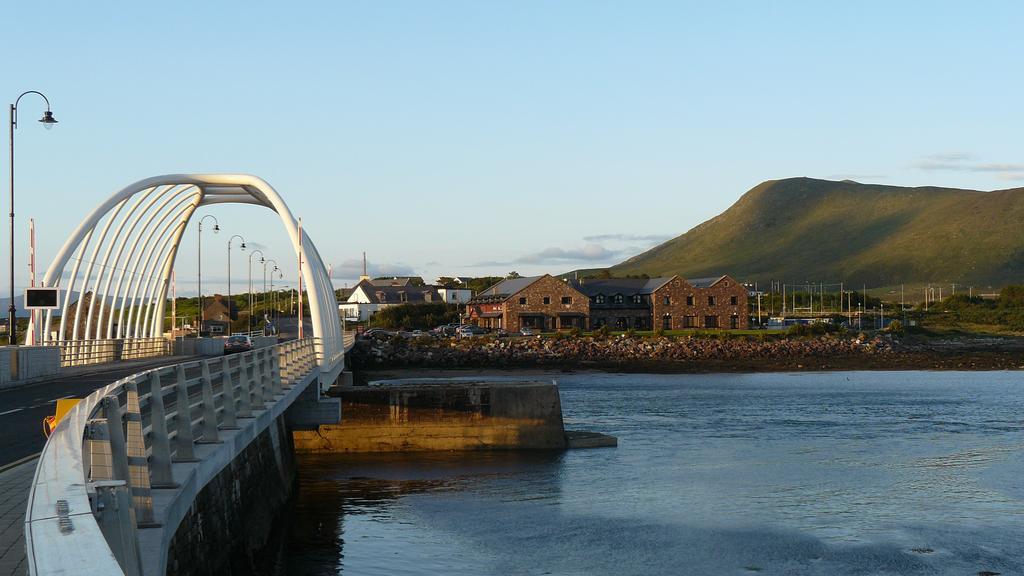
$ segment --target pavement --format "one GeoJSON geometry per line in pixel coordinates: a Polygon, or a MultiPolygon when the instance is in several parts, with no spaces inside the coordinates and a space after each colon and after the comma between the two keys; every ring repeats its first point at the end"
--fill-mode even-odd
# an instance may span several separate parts
{"type": "Polygon", "coordinates": [[[111,364],[64,368],[58,376],[43,381],[8,389],[0,390],[0,467],[39,452],[45,443],[42,422],[45,416],[54,414],[56,400],[64,398],[83,398],[94,390],[134,373],[151,368],[190,360],[192,357],[176,356],[163,357],[126,361],[111,364]]]}
{"type": "Polygon", "coordinates": [[[56,377],[43,381],[0,391],[0,576],[27,574],[24,537],[24,516],[38,455],[46,441],[41,422],[45,416],[53,414],[57,398],[83,398],[96,389],[139,371],[189,360],[193,357],[175,356],[161,357],[119,362],[112,364],[66,368],[56,377]]]}
{"type": "Polygon", "coordinates": [[[0,468],[0,576],[23,576],[28,573],[25,550],[24,533],[24,520],[30,488],[36,467],[37,457],[33,456],[0,468]]]}

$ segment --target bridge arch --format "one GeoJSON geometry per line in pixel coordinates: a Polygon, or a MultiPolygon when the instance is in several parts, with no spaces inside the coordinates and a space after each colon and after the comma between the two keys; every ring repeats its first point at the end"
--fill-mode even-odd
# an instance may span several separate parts
{"type": "MultiPolygon", "coordinates": [[[[321,382],[329,385],[341,370],[344,346],[337,303],[327,270],[313,242],[275,189],[260,177],[244,174],[171,174],[146,178],[121,189],[95,208],[70,235],[46,271],[41,285],[45,287],[60,287],[64,292],[57,340],[66,341],[111,339],[161,336],[167,296],[180,240],[198,207],[226,203],[260,205],[277,213],[291,242],[296,263],[301,253],[302,263],[301,274],[308,303],[323,376],[321,382]],[[76,303],[70,301],[74,291],[81,293],[76,303]]],[[[40,339],[43,344],[51,340],[52,311],[48,311],[40,339]]],[[[36,327],[30,322],[28,336],[35,340],[36,327]]]]}

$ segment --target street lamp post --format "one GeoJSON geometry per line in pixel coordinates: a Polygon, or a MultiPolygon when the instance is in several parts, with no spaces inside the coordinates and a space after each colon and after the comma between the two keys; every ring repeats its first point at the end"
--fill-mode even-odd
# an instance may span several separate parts
{"type": "Polygon", "coordinates": [[[249,330],[251,333],[253,325],[252,321],[254,310],[253,283],[252,282],[252,257],[259,253],[262,261],[264,256],[261,250],[257,249],[251,252],[249,256],[248,276],[249,294],[249,330]]]}
{"type": "Polygon", "coordinates": [[[203,297],[201,281],[201,243],[202,223],[208,218],[213,218],[215,223],[213,229],[215,233],[219,232],[219,222],[216,217],[211,214],[208,214],[199,219],[198,224],[197,263],[198,290],[199,294],[198,305],[199,303],[199,335],[202,336],[205,320],[205,310],[203,304],[203,297]]]}
{"type": "Polygon", "coordinates": [[[227,264],[228,286],[228,310],[229,328],[228,333],[231,334],[231,308],[233,304],[231,284],[231,244],[234,238],[238,238],[242,241],[240,247],[243,252],[246,248],[245,239],[241,235],[235,234],[228,240],[227,247],[227,264]]]}
{"type": "Polygon", "coordinates": [[[273,273],[278,270],[277,262],[273,259],[264,259],[263,262],[263,280],[264,284],[263,288],[264,296],[266,299],[267,289],[267,266],[269,263],[273,263],[275,268],[271,271],[270,280],[270,285],[272,288],[273,277],[273,273]]]}
{"type": "Polygon", "coordinates": [[[35,94],[43,98],[46,103],[47,108],[39,122],[43,123],[45,128],[50,129],[58,122],[52,115],[48,98],[40,92],[32,90],[21,93],[10,107],[10,244],[10,301],[8,310],[9,316],[8,332],[10,345],[17,345],[16,309],[15,300],[15,167],[14,163],[15,151],[15,131],[17,127],[17,107],[22,97],[31,94],[35,94]]]}

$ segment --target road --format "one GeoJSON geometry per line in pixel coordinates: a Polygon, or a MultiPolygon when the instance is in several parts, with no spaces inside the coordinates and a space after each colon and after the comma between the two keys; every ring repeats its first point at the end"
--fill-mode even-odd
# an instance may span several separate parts
{"type": "Polygon", "coordinates": [[[57,377],[51,380],[7,390],[0,391],[0,466],[39,452],[45,443],[42,422],[45,416],[53,414],[57,400],[63,398],[83,398],[96,389],[139,371],[159,366],[185,361],[191,358],[178,356],[114,364],[107,371],[97,372],[101,367],[92,367],[89,373],[77,373],[82,371],[74,368],[76,373],[57,377]]]}

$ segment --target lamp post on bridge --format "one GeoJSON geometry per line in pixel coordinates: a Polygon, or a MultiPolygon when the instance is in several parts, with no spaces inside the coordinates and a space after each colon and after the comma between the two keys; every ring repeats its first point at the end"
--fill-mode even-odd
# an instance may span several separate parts
{"type": "Polygon", "coordinates": [[[257,249],[251,252],[249,256],[248,276],[249,294],[249,320],[248,322],[250,331],[251,333],[253,325],[252,321],[254,310],[254,302],[252,276],[252,257],[259,253],[262,261],[264,255],[261,250],[257,249]]]}
{"type": "Polygon", "coordinates": [[[216,217],[211,214],[208,214],[199,219],[198,223],[197,264],[198,290],[199,318],[199,336],[202,336],[205,320],[205,310],[203,304],[203,297],[201,281],[201,258],[202,254],[201,249],[202,227],[203,221],[212,217],[215,223],[213,229],[214,233],[220,232],[219,223],[216,217]]]}
{"type": "Polygon", "coordinates": [[[9,315],[9,324],[8,329],[9,341],[10,345],[17,345],[16,307],[15,302],[15,171],[14,165],[15,149],[15,131],[17,127],[17,107],[22,97],[31,94],[35,94],[43,98],[46,103],[47,108],[42,117],[38,121],[43,124],[45,129],[51,129],[57,121],[52,114],[48,98],[40,92],[31,90],[21,93],[14,103],[10,105],[10,211],[9,215],[10,221],[10,299],[8,311],[9,315]]]}
{"type": "Polygon", "coordinates": [[[272,262],[274,265],[270,275],[270,281],[271,291],[272,293],[273,279],[273,273],[278,270],[278,263],[273,259],[264,259],[263,262],[264,269],[263,272],[264,290],[264,294],[268,293],[267,292],[267,265],[272,262]]]}
{"type": "Polygon", "coordinates": [[[231,284],[231,246],[232,242],[235,238],[239,238],[241,242],[240,248],[243,252],[246,248],[245,239],[241,235],[235,234],[227,241],[227,264],[228,286],[228,318],[229,324],[228,335],[231,335],[231,308],[233,304],[231,284]]]}

